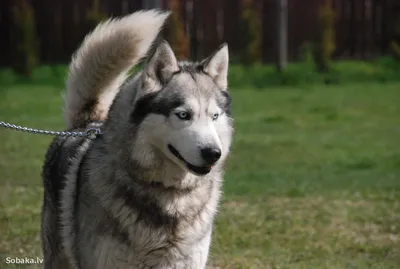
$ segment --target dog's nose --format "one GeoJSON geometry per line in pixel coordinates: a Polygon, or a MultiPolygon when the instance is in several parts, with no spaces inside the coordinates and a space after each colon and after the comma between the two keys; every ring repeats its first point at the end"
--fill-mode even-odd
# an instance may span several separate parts
{"type": "Polygon", "coordinates": [[[211,165],[217,162],[221,156],[221,150],[217,148],[208,147],[206,148],[201,149],[201,155],[204,160],[209,164],[211,165]]]}

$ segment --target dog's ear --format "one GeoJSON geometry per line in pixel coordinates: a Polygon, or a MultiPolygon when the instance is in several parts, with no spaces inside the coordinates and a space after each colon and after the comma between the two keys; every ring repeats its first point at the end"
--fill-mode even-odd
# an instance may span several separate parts
{"type": "Polygon", "coordinates": [[[227,90],[228,78],[229,57],[228,46],[226,43],[223,43],[213,54],[201,62],[204,71],[212,77],[217,85],[222,90],[227,90]]]}
{"type": "Polygon", "coordinates": [[[155,82],[163,85],[169,81],[174,74],[180,70],[179,67],[178,62],[174,53],[167,41],[162,41],[158,46],[155,51],[153,55],[148,62],[144,69],[144,82],[151,83],[155,82]]]}

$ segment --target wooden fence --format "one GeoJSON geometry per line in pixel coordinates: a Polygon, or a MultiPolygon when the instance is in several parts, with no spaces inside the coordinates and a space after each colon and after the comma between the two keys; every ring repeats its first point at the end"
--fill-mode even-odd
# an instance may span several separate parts
{"type": "MultiPolygon", "coordinates": [[[[336,46],[335,57],[342,58],[370,58],[388,53],[388,45],[395,31],[395,20],[400,17],[400,0],[333,0],[336,14],[336,46]]],[[[40,42],[41,61],[45,63],[61,63],[69,61],[71,55],[90,28],[87,22],[87,12],[93,0],[29,0],[34,8],[36,17],[37,31],[40,42]]],[[[233,56],[242,49],[240,45],[240,36],[237,31],[240,23],[240,0],[180,0],[181,8],[181,16],[189,36],[191,49],[191,58],[199,58],[215,49],[221,42],[228,41],[233,56]]],[[[317,9],[325,0],[289,0],[288,13],[289,60],[293,61],[299,59],[300,49],[303,45],[314,40],[318,29],[317,16],[317,9]]],[[[276,53],[277,0],[253,0],[254,7],[258,12],[262,22],[262,29],[260,33],[262,37],[262,61],[267,62],[274,62],[276,53]]],[[[15,0],[0,0],[0,66],[7,66],[12,60],[9,52],[14,45],[10,42],[11,8],[15,0]]],[[[115,16],[126,14],[147,6],[151,0],[100,0],[100,9],[107,14],[115,16]]],[[[168,0],[158,0],[162,7],[166,8],[168,0]]]]}

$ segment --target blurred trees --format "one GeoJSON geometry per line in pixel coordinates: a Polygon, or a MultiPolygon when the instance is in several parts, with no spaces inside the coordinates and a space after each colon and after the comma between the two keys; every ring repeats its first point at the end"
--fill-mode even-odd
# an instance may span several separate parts
{"type": "MultiPolygon", "coordinates": [[[[395,28],[393,37],[390,43],[390,45],[391,51],[394,57],[399,61],[400,61],[400,16],[396,18],[395,24],[395,28]]],[[[400,14],[400,11],[399,12],[400,14]]]]}
{"type": "Polygon", "coordinates": [[[329,63],[334,50],[334,57],[351,59],[363,57],[376,57],[389,54],[400,55],[400,40],[395,35],[394,19],[399,18],[400,1],[335,0],[333,6],[332,1],[318,0],[310,0],[306,6],[303,0],[226,0],[222,1],[210,0],[61,0],[0,0],[0,51],[7,52],[0,60],[1,67],[12,66],[20,72],[29,75],[31,67],[38,63],[38,58],[45,64],[63,64],[69,61],[72,54],[89,30],[110,15],[119,16],[130,13],[142,8],[158,7],[174,11],[168,21],[166,36],[177,53],[179,58],[185,58],[191,53],[196,58],[208,53],[221,41],[228,41],[233,62],[249,64],[260,62],[268,63],[275,62],[278,69],[284,69],[288,61],[299,61],[299,52],[302,45],[309,41],[309,51],[319,71],[329,70],[329,63]],[[217,30],[221,17],[223,27],[217,30]],[[183,7],[193,5],[190,10],[183,7]],[[340,14],[335,20],[335,13],[340,14]]]}
{"type": "Polygon", "coordinates": [[[335,14],[333,9],[332,0],[325,0],[324,4],[319,8],[318,13],[318,33],[316,42],[314,48],[314,57],[316,66],[318,71],[322,72],[326,72],[330,70],[332,55],[335,49],[335,31],[334,27],[335,19],[335,14]]]}
{"type": "Polygon", "coordinates": [[[185,25],[180,15],[181,14],[180,9],[180,0],[168,0],[168,9],[172,12],[168,20],[167,37],[169,43],[174,51],[177,58],[181,60],[185,59],[189,56],[190,48],[190,44],[189,39],[185,31],[185,25]]]}
{"type": "Polygon", "coordinates": [[[17,0],[12,7],[11,14],[12,14],[11,35],[11,41],[14,45],[11,51],[13,61],[11,66],[15,72],[26,77],[30,76],[34,67],[38,65],[39,57],[39,45],[36,32],[35,15],[33,9],[28,0],[17,0]]]}
{"type": "Polygon", "coordinates": [[[241,0],[241,5],[240,24],[239,22],[240,27],[239,32],[240,36],[240,40],[242,51],[240,57],[241,63],[246,64],[250,64],[255,63],[261,61],[260,54],[262,37],[261,32],[261,25],[260,14],[255,10],[253,0],[241,0]]]}
{"type": "Polygon", "coordinates": [[[275,0],[278,1],[278,21],[277,26],[278,24],[277,31],[277,52],[278,57],[277,62],[277,67],[278,71],[282,71],[286,68],[288,59],[288,4],[288,0],[275,0]]]}
{"type": "Polygon", "coordinates": [[[108,15],[100,10],[100,5],[99,0],[92,0],[92,4],[91,8],[87,11],[86,15],[87,21],[89,24],[90,28],[94,28],[97,24],[104,20],[108,18],[108,15]]]}

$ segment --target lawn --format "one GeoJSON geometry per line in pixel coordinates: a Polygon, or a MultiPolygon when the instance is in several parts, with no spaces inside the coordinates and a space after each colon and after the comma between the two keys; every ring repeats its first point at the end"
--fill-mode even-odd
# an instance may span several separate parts
{"type": "MultiPolygon", "coordinates": [[[[234,142],[225,177],[224,196],[216,222],[212,245],[210,265],[223,269],[244,268],[337,269],[400,268],[400,83],[377,84],[371,83],[342,86],[317,86],[297,88],[267,88],[262,90],[232,89],[236,130],[234,142]]],[[[33,266],[12,266],[4,262],[6,257],[41,257],[39,231],[42,190],[40,174],[45,152],[51,138],[42,136],[0,129],[0,268],[41,268],[33,266]]],[[[37,128],[61,130],[63,127],[60,90],[56,87],[20,85],[0,87],[0,120],[37,128]]]]}

